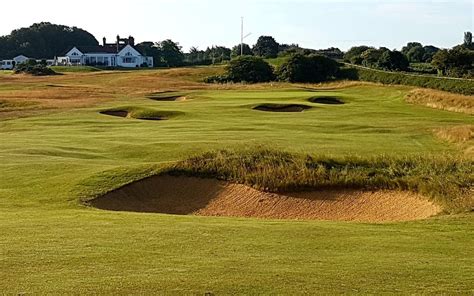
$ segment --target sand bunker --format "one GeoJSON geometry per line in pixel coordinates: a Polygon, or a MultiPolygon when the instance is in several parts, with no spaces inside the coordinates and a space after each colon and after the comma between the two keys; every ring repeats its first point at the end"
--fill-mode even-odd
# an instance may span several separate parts
{"type": "Polygon", "coordinates": [[[302,112],[305,110],[311,109],[312,107],[306,105],[294,104],[262,104],[252,108],[255,110],[269,112],[302,112]]]}
{"type": "Polygon", "coordinates": [[[109,110],[101,111],[100,114],[124,118],[132,119],[145,120],[156,121],[167,120],[173,117],[177,116],[181,114],[180,112],[170,111],[149,110],[143,109],[145,110],[136,109],[138,110],[132,109],[129,110],[125,109],[113,109],[109,110]]]}
{"type": "Polygon", "coordinates": [[[103,111],[99,113],[101,114],[111,116],[127,118],[129,114],[129,112],[125,110],[111,110],[109,111],[103,111]]]}
{"type": "Polygon", "coordinates": [[[175,101],[179,102],[180,101],[186,101],[187,99],[185,95],[177,93],[169,92],[164,92],[160,93],[155,93],[147,97],[150,99],[157,101],[169,101],[167,102],[175,101]]]}
{"type": "Polygon", "coordinates": [[[290,194],[276,194],[259,191],[244,185],[234,184],[216,180],[186,177],[155,176],[131,184],[111,192],[90,202],[96,208],[107,210],[187,215],[241,217],[282,219],[325,220],[375,222],[386,222],[414,220],[427,218],[440,212],[441,208],[418,195],[410,192],[390,191],[328,190],[290,194]]]}
{"type": "Polygon", "coordinates": [[[316,97],[308,99],[310,102],[319,104],[338,105],[342,105],[346,103],[342,100],[338,98],[334,97],[316,97]]]}

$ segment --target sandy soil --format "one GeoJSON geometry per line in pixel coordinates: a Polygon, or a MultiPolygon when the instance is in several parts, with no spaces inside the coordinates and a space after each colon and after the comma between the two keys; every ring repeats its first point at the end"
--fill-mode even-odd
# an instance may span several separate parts
{"type": "Polygon", "coordinates": [[[243,217],[281,219],[314,220],[359,221],[364,222],[384,222],[405,221],[423,219],[437,214],[441,211],[440,207],[430,202],[422,196],[410,192],[388,191],[328,190],[298,193],[276,194],[259,191],[244,185],[232,184],[211,179],[163,176],[155,176],[126,186],[109,193],[90,202],[92,206],[106,210],[172,214],[185,215],[243,217]]]}

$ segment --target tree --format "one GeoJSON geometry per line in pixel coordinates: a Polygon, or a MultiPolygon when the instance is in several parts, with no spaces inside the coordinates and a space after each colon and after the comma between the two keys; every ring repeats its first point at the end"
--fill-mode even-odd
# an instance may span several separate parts
{"type": "Polygon", "coordinates": [[[155,45],[159,52],[160,58],[160,62],[164,64],[165,66],[169,67],[173,67],[182,66],[184,61],[184,55],[182,51],[182,47],[177,43],[169,39],[162,41],[155,44],[155,45]]]}
{"type": "Polygon", "coordinates": [[[371,49],[372,48],[364,45],[361,46],[356,46],[351,48],[345,53],[344,58],[345,61],[354,64],[358,64],[358,65],[362,64],[363,58],[361,57],[362,53],[363,53],[369,49],[371,49]]]}
{"type": "Polygon", "coordinates": [[[424,46],[424,49],[425,53],[423,57],[423,62],[428,63],[430,63],[431,62],[433,57],[440,49],[436,47],[431,45],[426,45],[428,46],[424,46]]]}
{"type": "Polygon", "coordinates": [[[466,48],[473,49],[472,34],[471,32],[465,32],[464,37],[464,43],[463,43],[466,48]]]}
{"type": "Polygon", "coordinates": [[[426,53],[424,47],[420,46],[416,46],[414,47],[413,47],[408,51],[406,55],[409,62],[415,63],[419,63],[424,61],[424,59],[423,59],[426,53]]]}
{"type": "Polygon", "coordinates": [[[380,58],[379,62],[379,66],[384,69],[388,70],[397,71],[405,71],[409,68],[409,64],[408,60],[404,54],[398,51],[385,51],[380,58]]]}
{"type": "Polygon", "coordinates": [[[421,43],[417,42],[408,42],[410,43],[406,43],[408,44],[402,48],[401,52],[405,55],[407,55],[410,50],[415,47],[423,47],[423,45],[421,43]]]}
{"type": "Polygon", "coordinates": [[[148,41],[147,42],[143,42],[136,45],[137,50],[138,50],[144,55],[148,56],[153,57],[155,67],[166,66],[166,65],[162,60],[162,56],[161,52],[154,42],[148,41]]]}
{"type": "Polygon", "coordinates": [[[253,53],[257,56],[258,56],[266,58],[273,58],[277,57],[279,50],[279,45],[272,36],[261,36],[256,43],[253,48],[253,53]]]}
{"type": "Polygon", "coordinates": [[[449,76],[460,77],[466,76],[471,77],[474,73],[474,51],[466,48],[464,46],[457,46],[450,50],[446,50],[446,49],[438,51],[433,57],[432,64],[441,74],[444,74],[449,76]]]}
{"type": "Polygon", "coordinates": [[[227,68],[227,80],[235,82],[252,82],[250,83],[267,82],[272,81],[274,78],[273,68],[265,61],[261,57],[247,56],[240,56],[235,59],[231,60],[227,68]]]}
{"type": "Polygon", "coordinates": [[[377,49],[373,48],[369,48],[360,55],[360,58],[362,58],[362,65],[366,67],[370,67],[377,68],[379,67],[379,61],[383,53],[388,50],[387,48],[383,48],[377,49]]]}
{"type": "Polygon", "coordinates": [[[8,59],[22,54],[34,58],[53,58],[60,55],[73,46],[97,46],[98,42],[93,35],[82,29],[75,27],[70,27],[43,22],[34,24],[27,28],[23,28],[12,31],[10,35],[0,37],[0,59],[8,59]]]}
{"type": "Polygon", "coordinates": [[[307,56],[302,54],[292,54],[289,59],[278,68],[277,72],[277,76],[279,80],[291,82],[320,82],[329,80],[335,77],[339,70],[339,65],[336,61],[320,55],[311,55],[307,56]]]}
{"type": "Polygon", "coordinates": [[[243,43],[245,44],[240,44],[233,47],[232,50],[231,56],[240,56],[242,52],[241,49],[243,49],[243,55],[253,55],[253,53],[251,47],[247,44],[243,43]]]}
{"type": "Polygon", "coordinates": [[[207,58],[211,60],[213,64],[217,64],[223,62],[223,61],[227,61],[231,59],[231,49],[224,46],[212,46],[211,48],[207,48],[205,52],[207,56],[207,58]]]}

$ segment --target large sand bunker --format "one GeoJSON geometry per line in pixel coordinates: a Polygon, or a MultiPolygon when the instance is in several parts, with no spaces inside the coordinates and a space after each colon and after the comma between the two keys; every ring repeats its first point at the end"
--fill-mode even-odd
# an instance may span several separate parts
{"type": "Polygon", "coordinates": [[[327,190],[289,194],[276,194],[259,191],[245,185],[233,184],[217,180],[186,177],[155,176],[130,184],[89,202],[92,206],[106,210],[172,214],[185,215],[248,217],[280,219],[325,220],[376,222],[407,221],[427,218],[440,212],[441,208],[418,195],[410,192],[389,191],[327,190]]]}

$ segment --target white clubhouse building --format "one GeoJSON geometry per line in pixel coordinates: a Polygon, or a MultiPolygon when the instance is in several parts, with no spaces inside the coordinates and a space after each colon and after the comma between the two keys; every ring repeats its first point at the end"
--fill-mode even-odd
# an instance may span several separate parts
{"type": "MultiPolygon", "coordinates": [[[[122,40],[118,35],[116,43],[107,44],[104,37],[102,46],[75,46],[67,51],[64,56],[57,57],[53,60],[47,60],[47,65],[66,66],[89,66],[112,67],[134,68],[145,67],[153,67],[154,64],[153,57],[149,57],[142,54],[135,46],[133,36],[122,40]]],[[[21,55],[9,60],[0,60],[0,69],[9,70],[13,69],[16,65],[31,59],[25,56],[21,55]]]]}
{"type": "Polygon", "coordinates": [[[122,40],[118,35],[116,43],[108,44],[107,45],[105,37],[103,40],[103,46],[98,46],[86,47],[76,46],[71,49],[62,57],[58,57],[56,60],[56,65],[73,66],[84,65],[92,66],[115,67],[133,68],[144,67],[153,67],[153,58],[143,55],[140,51],[135,48],[134,40],[133,36],[122,40]]]}

